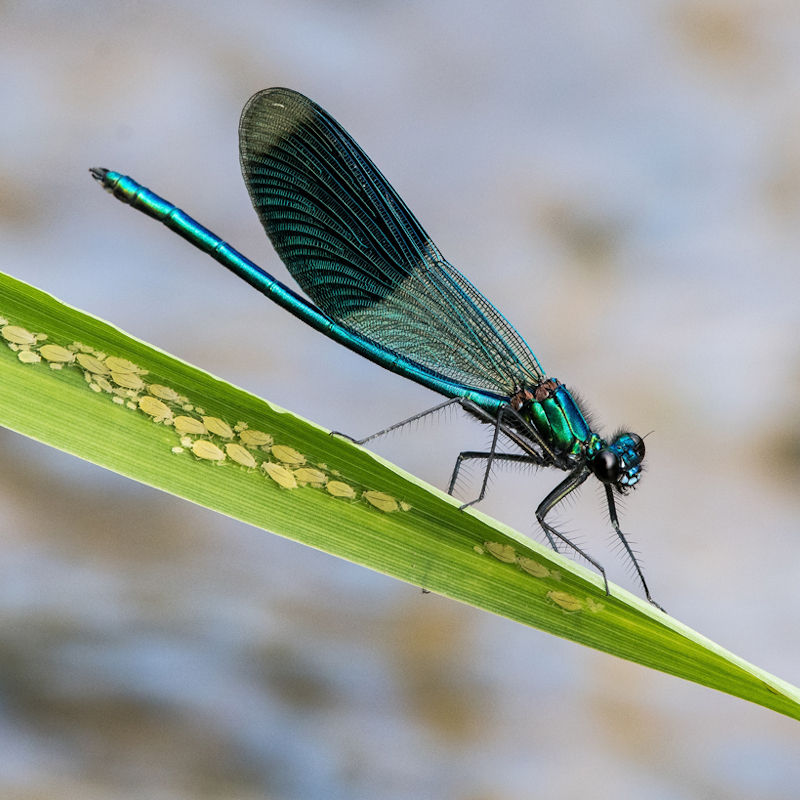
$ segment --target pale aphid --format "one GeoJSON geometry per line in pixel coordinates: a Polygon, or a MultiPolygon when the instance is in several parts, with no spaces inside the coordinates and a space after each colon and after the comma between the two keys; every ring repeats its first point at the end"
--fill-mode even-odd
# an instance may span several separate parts
{"type": "Polygon", "coordinates": [[[122,373],[147,374],[148,371],[143,369],[129,360],[113,356],[109,356],[105,361],[106,364],[112,372],[122,373]]]}
{"type": "Polygon", "coordinates": [[[252,454],[244,447],[237,443],[226,443],[225,450],[229,458],[240,465],[250,468],[256,467],[257,463],[252,454]]]}
{"type": "Polygon", "coordinates": [[[390,495],[378,491],[368,490],[363,493],[362,497],[374,507],[381,511],[388,513],[397,511],[399,507],[397,500],[390,495]]]}
{"type": "Polygon", "coordinates": [[[242,443],[248,446],[255,447],[260,447],[272,445],[273,441],[273,437],[269,434],[258,430],[250,429],[246,429],[239,432],[239,438],[242,443]]]}
{"type": "Polygon", "coordinates": [[[172,411],[165,403],[158,399],[149,395],[144,395],[139,398],[138,403],[140,409],[146,414],[154,418],[155,421],[164,421],[172,418],[172,411]]]}
{"type": "Polygon", "coordinates": [[[521,556],[516,560],[522,570],[531,575],[538,578],[546,578],[551,577],[551,572],[549,568],[537,561],[527,557],[521,556]]]}
{"type": "Polygon", "coordinates": [[[148,392],[158,398],[170,402],[177,402],[180,400],[180,396],[175,390],[170,387],[158,384],[150,384],[148,387],[148,392]]]}
{"type": "Polygon", "coordinates": [[[217,462],[224,461],[226,457],[224,452],[216,445],[208,440],[199,439],[194,441],[191,448],[194,455],[201,459],[217,462]]]}
{"type": "Polygon", "coordinates": [[[72,363],[75,358],[75,354],[67,348],[53,344],[47,344],[39,347],[39,352],[42,357],[49,362],[62,363],[72,363]]]}
{"type": "Polygon", "coordinates": [[[118,386],[135,391],[139,391],[145,388],[145,383],[136,372],[125,372],[117,371],[112,369],[111,374],[111,380],[118,386]]]}
{"type": "Polygon", "coordinates": [[[283,488],[288,489],[292,489],[297,488],[298,484],[294,475],[289,469],[281,465],[266,461],[262,463],[261,468],[270,478],[283,488]]]}
{"type": "Polygon", "coordinates": [[[223,420],[217,417],[209,416],[203,416],[202,419],[208,432],[226,439],[230,439],[234,438],[234,433],[231,427],[223,420]]]}
{"type": "Polygon", "coordinates": [[[271,454],[280,461],[286,464],[297,465],[305,464],[306,460],[305,456],[300,453],[296,450],[286,445],[275,445],[271,447],[271,454]]]}
{"type": "Polygon", "coordinates": [[[30,346],[37,342],[35,335],[23,327],[14,325],[5,325],[0,331],[0,335],[8,342],[12,344],[30,346]]]}
{"type": "Polygon", "coordinates": [[[325,473],[317,469],[309,467],[301,467],[295,470],[294,469],[294,474],[299,483],[304,484],[309,484],[315,486],[323,486],[327,480],[325,473]]]}
{"type": "Polygon", "coordinates": [[[41,361],[41,357],[35,351],[29,350],[18,350],[17,356],[20,362],[25,363],[38,363],[41,361]]]}
{"type": "Polygon", "coordinates": [[[497,559],[505,563],[515,563],[517,556],[514,547],[509,544],[489,541],[484,543],[485,550],[497,559]]]}
{"type": "Polygon", "coordinates": [[[558,590],[552,590],[547,592],[546,597],[567,612],[575,612],[584,609],[584,602],[579,598],[566,592],[558,590]]]}
{"type": "Polygon", "coordinates": [[[207,431],[202,421],[192,417],[181,415],[174,418],[174,426],[178,433],[183,434],[205,435],[207,431]]]}
{"type": "Polygon", "coordinates": [[[80,352],[76,355],[76,359],[80,366],[89,372],[98,375],[106,375],[110,373],[110,369],[105,363],[94,356],[84,352],[80,352]]]}
{"type": "Polygon", "coordinates": [[[337,480],[327,482],[326,489],[332,496],[341,498],[352,499],[356,497],[356,493],[353,487],[348,484],[337,480]]]}

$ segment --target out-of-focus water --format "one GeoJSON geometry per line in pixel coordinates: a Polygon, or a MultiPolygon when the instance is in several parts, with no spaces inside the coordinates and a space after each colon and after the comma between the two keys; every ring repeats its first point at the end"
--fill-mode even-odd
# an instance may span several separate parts
{"type": "MultiPolygon", "coordinates": [[[[7,3],[0,8],[0,233],[3,269],[246,388],[332,428],[362,435],[431,405],[437,398],[337,347],[272,305],[183,242],[100,192],[86,171],[95,164],[126,172],[177,203],[271,271],[285,276],[258,223],[238,173],[237,120],[246,98],[269,85],[303,90],[334,114],[373,157],[444,251],[515,322],[550,373],[577,388],[607,427],[648,432],[649,473],[624,510],[624,524],[643,553],[653,593],[671,612],[725,646],[794,683],[800,682],[797,613],[800,346],[797,259],[800,248],[800,13],[792,2],[415,3],[7,3]]],[[[146,488],[0,430],[0,794],[10,797],[155,798],[492,798],[600,794],[654,798],[795,798],[800,784],[797,724],[765,710],[619,661],[416,590],[146,488]]],[[[458,448],[482,446],[487,433],[464,420],[445,418],[376,445],[379,452],[442,487],[458,448]]],[[[498,473],[484,509],[534,536],[533,508],[558,476],[498,473]]],[[[591,489],[568,511],[568,525],[624,585],[634,585],[611,549],[601,497],[591,489]]]]}

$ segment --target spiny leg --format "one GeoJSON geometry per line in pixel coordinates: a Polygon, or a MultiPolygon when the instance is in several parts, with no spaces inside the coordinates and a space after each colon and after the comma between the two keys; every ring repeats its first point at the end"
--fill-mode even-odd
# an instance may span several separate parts
{"type": "Polygon", "coordinates": [[[635,569],[644,591],[647,600],[662,611],[665,611],[661,606],[652,599],[640,565],[626,537],[621,530],[618,519],[612,487],[609,485],[605,485],[606,495],[609,513],[612,525],[628,556],[635,569]]]}
{"type": "MultiPolygon", "coordinates": [[[[554,463],[554,455],[535,430],[518,412],[509,405],[502,405],[497,412],[496,417],[492,418],[486,411],[476,406],[472,401],[465,399],[461,404],[463,408],[485,422],[493,424],[494,428],[490,451],[482,455],[487,461],[479,496],[475,499],[463,505],[462,509],[481,501],[485,496],[493,461],[498,458],[497,445],[501,432],[524,451],[526,458],[506,457],[502,460],[520,460],[541,465],[554,463]],[[541,448],[541,452],[536,450],[530,441],[526,441],[518,432],[503,423],[504,415],[517,419],[522,425],[529,437],[541,448]]],[[[459,456],[451,483],[451,491],[458,470],[463,459],[459,456]]]]}
{"type": "Polygon", "coordinates": [[[499,436],[504,408],[502,406],[498,411],[494,428],[491,446],[486,459],[486,465],[479,495],[476,499],[462,505],[461,509],[482,501],[485,495],[492,464],[496,456],[496,449],[499,436]]]}
{"type": "Polygon", "coordinates": [[[537,520],[547,536],[549,542],[555,551],[559,552],[554,543],[554,536],[583,558],[597,570],[603,579],[606,595],[610,594],[606,573],[604,568],[581,548],[544,520],[546,515],[560,502],[583,483],[591,473],[586,467],[582,467],[569,474],[565,480],[560,483],[545,497],[536,510],[537,520]]]}
{"type": "Polygon", "coordinates": [[[441,410],[455,404],[463,404],[463,398],[452,398],[444,402],[383,429],[364,438],[360,439],[356,439],[344,433],[337,431],[331,431],[330,435],[340,436],[360,445],[386,434],[441,410]]]}
{"type": "Polygon", "coordinates": [[[461,398],[460,404],[464,410],[478,419],[499,429],[505,436],[525,453],[530,455],[534,460],[541,460],[542,465],[556,465],[558,460],[555,454],[532,425],[513,408],[507,404],[500,407],[496,416],[492,415],[468,398],[461,398]],[[519,424],[519,430],[516,430],[503,422],[503,415],[516,419],[519,424]]]}
{"type": "MultiPolygon", "coordinates": [[[[463,451],[458,455],[447,493],[452,495],[462,463],[467,460],[475,459],[511,462],[527,464],[532,464],[540,466],[544,464],[544,461],[527,454],[515,454],[495,453],[493,456],[490,452],[476,451],[463,451]]],[[[483,491],[481,496],[460,506],[462,509],[472,505],[483,499],[483,491]]]]}

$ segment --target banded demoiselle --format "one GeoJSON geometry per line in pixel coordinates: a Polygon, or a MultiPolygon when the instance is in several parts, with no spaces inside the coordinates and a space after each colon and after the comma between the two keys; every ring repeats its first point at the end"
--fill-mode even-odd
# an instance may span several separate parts
{"type": "Polygon", "coordinates": [[[448,397],[446,402],[357,442],[361,443],[454,403],[494,429],[490,450],[459,453],[448,489],[452,493],[462,463],[467,459],[485,462],[480,495],[465,506],[483,499],[494,462],[512,462],[559,469],[567,475],[538,505],[535,515],[552,549],[569,548],[596,568],[609,588],[604,568],[546,519],[550,511],[594,474],[604,486],[611,524],[639,579],[647,599],[653,602],[639,562],[619,524],[614,493],[624,495],[640,481],[645,450],[644,439],[632,432],[619,432],[607,441],[591,428],[579,403],[562,382],[547,376],[524,339],[496,308],[444,257],[391,185],[355,141],[325,110],[299,92],[275,87],[256,93],[243,108],[239,128],[241,168],[253,205],[275,249],[311,302],[287,287],[179,209],[125,175],[95,167],[91,174],[120,200],[157,219],[315,329],[378,364],[448,397]],[[501,437],[519,450],[516,454],[497,451],[501,437]]]}

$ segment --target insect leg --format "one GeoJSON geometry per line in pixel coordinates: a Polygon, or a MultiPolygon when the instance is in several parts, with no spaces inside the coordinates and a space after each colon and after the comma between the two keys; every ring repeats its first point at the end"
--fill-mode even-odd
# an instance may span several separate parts
{"type": "Polygon", "coordinates": [[[533,459],[541,458],[542,465],[552,465],[562,467],[557,456],[542,438],[535,428],[510,405],[505,405],[500,408],[496,417],[494,417],[471,400],[464,398],[459,401],[463,409],[485,423],[496,427],[522,450],[531,455],[533,459]],[[519,431],[503,422],[503,416],[509,417],[516,420],[519,424],[519,431]],[[524,436],[519,432],[524,431],[524,436]]]}
{"type": "Polygon", "coordinates": [[[536,513],[537,520],[547,536],[549,543],[558,552],[554,540],[558,539],[582,557],[598,571],[603,579],[606,594],[609,594],[608,582],[604,568],[577,545],[551,525],[544,519],[552,509],[568,495],[579,487],[591,474],[589,468],[581,467],[571,473],[546,496],[537,508],[536,513]]]}
{"type": "Polygon", "coordinates": [[[491,446],[486,458],[486,467],[480,491],[479,496],[473,500],[460,506],[462,510],[467,507],[481,501],[485,495],[492,464],[496,456],[496,449],[499,436],[504,408],[501,407],[498,411],[495,424],[491,446]]]}
{"type": "Polygon", "coordinates": [[[462,509],[481,501],[485,496],[493,460],[515,461],[519,463],[529,463],[539,465],[552,465],[555,460],[553,454],[538,434],[536,430],[509,405],[503,405],[497,411],[497,415],[493,416],[469,399],[465,398],[459,401],[463,409],[485,423],[492,424],[494,429],[492,443],[489,452],[468,451],[462,452],[457,459],[451,479],[449,493],[452,493],[462,462],[470,458],[479,458],[487,460],[480,492],[478,497],[462,505],[462,509]],[[525,452],[521,454],[500,454],[496,452],[500,432],[525,452]],[[503,422],[504,415],[516,418],[520,422],[527,438],[518,431],[503,422]]]}
{"type": "Polygon", "coordinates": [[[660,605],[653,600],[651,596],[643,574],[643,570],[626,537],[621,530],[617,514],[615,502],[611,485],[605,485],[606,495],[609,513],[612,525],[627,554],[635,569],[644,591],[647,600],[662,611],[665,611],[660,605]]]}
{"type": "Polygon", "coordinates": [[[331,431],[330,435],[340,436],[348,439],[356,444],[361,445],[372,440],[436,412],[440,411],[449,406],[456,404],[461,404],[462,398],[452,398],[444,402],[383,429],[364,438],[360,439],[356,439],[346,434],[336,431],[331,431]]]}
{"type": "MultiPolygon", "coordinates": [[[[460,468],[464,461],[474,459],[479,459],[488,460],[492,454],[487,452],[477,451],[463,451],[458,455],[449,486],[448,490],[448,494],[452,494],[455,486],[460,468]]],[[[538,459],[527,454],[500,454],[494,453],[494,461],[501,461],[542,465],[546,462],[538,460],[538,459]]],[[[462,506],[462,508],[478,502],[478,498],[462,506]]]]}
{"type": "MultiPolygon", "coordinates": [[[[479,496],[474,500],[465,504],[463,508],[478,502],[484,498],[493,461],[500,456],[496,451],[499,436],[501,432],[525,452],[528,457],[528,462],[540,465],[558,465],[556,457],[535,429],[514,409],[509,405],[503,405],[498,409],[496,417],[492,418],[488,413],[480,409],[481,413],[479,418],[494,425],[494,430],[492,442],[490,449],[486,456],[486,467],[479,496]],[[528,439],[512,427],[504,423],[504,417],[511,417],[519,422],[528,439]]],[[[475,414],[471,401],[465,400],[462,404],[463,408],[471,413],[475,414]]],[[[518,459],[504,459],[508,460],[520,460],[518,459]]]]}

